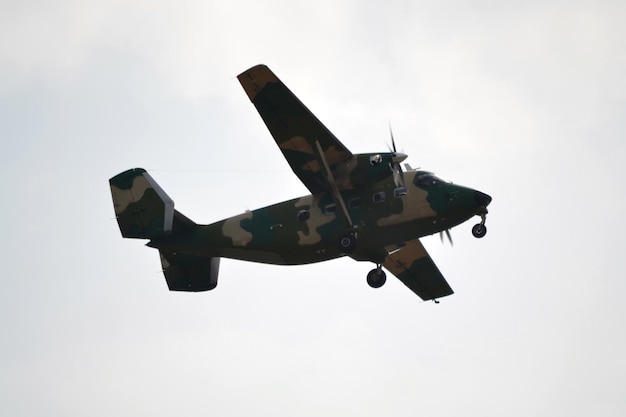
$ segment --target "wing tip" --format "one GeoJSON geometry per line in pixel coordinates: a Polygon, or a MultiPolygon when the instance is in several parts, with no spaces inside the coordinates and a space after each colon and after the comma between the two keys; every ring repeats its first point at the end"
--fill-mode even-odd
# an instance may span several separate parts
{"type": "Polygon", "coordinates": [[[248,69],[237,76],[240,83],[251,101],[253,102],[257,94],[269,83],[275,83],[280,82],[278,78],[269,68],[269,67],[263,64],[258,64],[248,69]]]}

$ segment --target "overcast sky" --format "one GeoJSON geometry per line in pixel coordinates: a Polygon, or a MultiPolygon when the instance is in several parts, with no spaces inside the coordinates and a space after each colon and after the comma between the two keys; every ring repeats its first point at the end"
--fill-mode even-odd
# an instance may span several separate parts
{"type": "Polygon", "coordinates": [[[0,3],[0,160],[3,283],[0,298],[0,414],[8,416],[383,416],[589,416],[626,415],[626,281],[623,168],[626,120],[626,7],[622,1],[366,1],[43,1],[4,1],[0,3]],[[259,62],[267,64],[354,153],[386,150],[390,121],[398,147],[410,156],[407,162],[492,195],[487,236],[480,241],[471,237],[472,220],[452,230],[455,246],[442,245],[436,235],[422,240],[455,292],[438,303],[423,302],[391,275],[382,289],[369,288],[364,278],[373,265],[342,259],[314,265],[286,267],[222,260],[218,288],[208,293],[168,293],[157,253],[138,240],[122,239],[115,221],[107,179],[128,168],[145,167],[176,202],[176,208],[197,222],[206,223],[308,193],[295,177],[235,77],[259,62]]]}

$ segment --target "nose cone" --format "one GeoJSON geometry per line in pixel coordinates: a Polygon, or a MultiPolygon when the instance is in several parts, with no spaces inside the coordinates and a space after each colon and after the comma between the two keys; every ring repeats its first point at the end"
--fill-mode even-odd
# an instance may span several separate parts
{"type": "Polygon", "coordinates": [[[474,195],[475,201],[478,206],[487,207],[490,203],[492,199],[489,195],[486,194],[479,191],[474,191],[474,195]]]}

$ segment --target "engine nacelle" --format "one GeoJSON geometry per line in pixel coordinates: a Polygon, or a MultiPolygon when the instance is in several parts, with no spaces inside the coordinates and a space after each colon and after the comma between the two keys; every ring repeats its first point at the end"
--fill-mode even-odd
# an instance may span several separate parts
{"type": "Polygon", "coordinates": [[[349,160],[337,166],[334,171],[335,179],[340,189],[344,189],[353,188],[383,180],[388,177],[394,174],[393,167],[408,157],[400,153],[369,153],[367,154],[356,154],[349,160]]]}

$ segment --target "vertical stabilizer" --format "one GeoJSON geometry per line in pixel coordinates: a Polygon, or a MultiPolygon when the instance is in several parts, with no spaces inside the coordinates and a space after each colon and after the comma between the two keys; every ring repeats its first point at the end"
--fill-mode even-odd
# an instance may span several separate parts
{"type": "Polygon", "coordinates": [[[134,168],[119,174],[109,180],[117,222],[123,237],[128,238],[138,238],[149,239],[171,235],[174,221],[174,202],[143,168],[134,168]]]}

